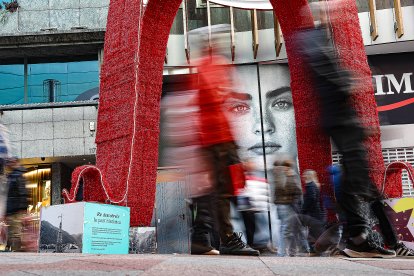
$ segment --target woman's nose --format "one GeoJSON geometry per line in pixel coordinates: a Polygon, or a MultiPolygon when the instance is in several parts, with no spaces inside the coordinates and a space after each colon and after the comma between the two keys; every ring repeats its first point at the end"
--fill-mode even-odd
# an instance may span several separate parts
{"type": "MultiPolygon", "coordinates": [[[[266,134],[271,134],[275,132],[275,125],[270,115],[268,114],[264,114],[263,119],[263,133],[266,134]]],[[[257,117],[259,118],[256,118],[254,126],[254,132],[257,136],[258,135],[262,133],[262,123],[260,119],[260,116],[257,117]]]]}

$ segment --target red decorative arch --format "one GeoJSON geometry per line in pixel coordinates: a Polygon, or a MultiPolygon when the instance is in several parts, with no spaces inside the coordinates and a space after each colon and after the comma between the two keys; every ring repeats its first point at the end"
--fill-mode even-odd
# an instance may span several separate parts
{"type": "MultiPolygon", "coordinates": [[[[111,0],[110,4],[105,42],[104,63],[102,68],[97,137],[97,166],[103,174],[106,184],[101,186],[98,179],[84,184],[95,187],[96,194],[92,199],[103,202],[101,187],[109,187],[107,192],[113,202],[131,207],[131,226],[148,225],[151,221],[155,195],[155,188],[158,154],[159,120],[159,109],[164,59],[170,29],[181,0],[149,0],[146,8],[142,7],[139,0],[111,0]]],[[[285,39],[291,74],[291,80],[297,128],[298,155],[301,169],[313,168],[320,174],[323,182],[328,183],[325,169],[331,162],[331,152],[329,140],[320,130],[318,124],[319,109],[312,95],[311,81],[305,71],[302,62],[291,49],[292,35],[301,24],[299,14],[301,7],[308,4],[306,0],[270,0],[277,13],[285,39]]],[[[379,131],[378,118],[370,76],[359,24],[355,0],[344,0],[344,15],[340,23],[334,26],[335,41],[344,65],[364,75],[364,89],[359,91],[356,97],[356,105],[365,125],[379,131]]],[[[376,183],[380,184],[384,169],[381,152],[379,132],[369,140],[369,158],[372,165],[377,169],[372,176],[376,183]]]]}

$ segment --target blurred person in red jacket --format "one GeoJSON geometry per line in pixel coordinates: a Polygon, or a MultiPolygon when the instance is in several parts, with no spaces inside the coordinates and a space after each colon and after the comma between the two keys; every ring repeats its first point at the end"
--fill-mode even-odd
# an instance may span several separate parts
{"type": "Polygon", "coordinates": [[[237,192],[236,183],[244,182],[243,166],[239,158],[236,145],[229,122],[225,115],[223,105],[226,97],[232,92],[233,86],[231,76],[233,75],[231,66],[227,66],[228,62],[224,56],[220,54],[224,47],[229,46],[228,40],[230,29],[229,25],[224,24],[196,29],[190,32],[190,38],[197,44],[201,57],[195,62],[198,74],[194,75],[194,82],[197,89],[197,96],[196,103],[199,108],[199,134],[201,144],[208,154],[211,161],[213,176],[212,180],[217,198],[217,217],[220,239],[220,254],[241,255],[259,255],[259,251],[252,249],[242,241],[242,235],[234,232],[230,219],[230,200],[237,192]],[[211,30],[211,40],[207,39],[211,30]]]}

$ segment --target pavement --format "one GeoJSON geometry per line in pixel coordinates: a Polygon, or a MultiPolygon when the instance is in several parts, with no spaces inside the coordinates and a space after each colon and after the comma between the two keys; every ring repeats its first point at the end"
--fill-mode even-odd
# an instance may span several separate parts
{"type": "Polygon", "coordinates": [[[174,254],[168,255],[149,254],[125,255],[102,255],[80,254],[75,253],[69,254],[43,253],[0,253],[0,275],[138,275],[150,275],[183,276],[190,275],[194,276],[203,275],[258,275],[262,276],[273,275],[299,275],[303,276],[316,275],[355,275],[374,276],[390,275],[394,276],[403,275],[414,275],[414,259],[403,259],[399,258],[389,259],[357,259],[325,257],[275,257],[271,256],[255,257],[229,256],[208,256],[178,255],[174,254]]]}

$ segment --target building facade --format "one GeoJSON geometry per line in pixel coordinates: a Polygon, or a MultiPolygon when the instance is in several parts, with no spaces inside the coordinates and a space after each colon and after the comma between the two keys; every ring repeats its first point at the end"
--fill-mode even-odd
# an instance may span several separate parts
{"type": "MultiPolygon", "coordinates": [[[[18,0],[19,7],[15,12],[1,11],[0,20],[0,119],[8,128],[13,146],[13,154],[20,158],[29,171],[27,176],[32,194],[32,211],[37,211],[41,205],[61,203],[61,189],[70,187],[70,174],[75,167],[83,164],[94,163],[96,123],[99,92],[99,79],[109,0],[68,1],[60,0],[18,0]]],[[[225,54],[230,62],[235,64],[240,85],[239,89],[248,91],[256,102],[229,104],[229,113],[237,127],[263,133],[266,127],[273,130],[272,143],[286,143],[288,153],[295,152],[294,124],[282,125],[278,121],[286,121],[286,109],[293,115],[292,101],[287,94],[266,103],[259,104],[266,96],[267,91],[279,87],[289,87],[290,80],[283,37],[273,11],[226,7],[203,0],[187,0],[181,6],[171,29],[165,60],[164,72],[166,85],[175,77],[192,73],[192,63],[197,57],[197,47],[191,39],[191,30],[215,24],[230,24],[232,31],[228,38],[225,54]],[[248,115],[239,111],[243,108],[256,111],[248,115]]],[[[414,108],[408,103],[413,96],[414,52],[414,0],[387,1],[383,0],[362,0],[358,2],[361,29],[376,88],[375,92],[381,121],[382,144],[385,161],[404,160],[414,164],[414,140],[410,137],[414,130],[414,108]]],[[[249,148],[250,143],[264,147],[266,141],[257,138],[252,134],[238,133],[240,148],[249,148]]],[[[255,155],[247,151],[241,156],[256,158],[266,170],[272,158],[271,153],[255,155]]],[[[404,194],[411,196],[414,192],[404,175],[404,194]]],[[[160,166],[168,164],[160,151],[160,166]]],[[[334,161],[339,160],[338,156],[334,154],[334,161]]]]}

